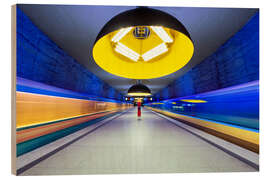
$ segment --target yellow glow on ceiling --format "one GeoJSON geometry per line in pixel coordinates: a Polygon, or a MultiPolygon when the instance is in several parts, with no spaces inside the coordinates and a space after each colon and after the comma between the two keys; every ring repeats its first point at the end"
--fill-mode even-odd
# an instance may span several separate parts
{"type": "Polygon", "coordinates": [[[152,94],[150,93],[139,93],[141,92],[135,93],[136,92],[132,93],[129,93],[126,95],[131,96],[149,96],[152,94]]]}
{"type": "Polygon", "coordinates": [[[181,101],[193,103],[205,103],[208,101],[203,100],[193,99],[182,99],[181,101]]]}
{"type": "MultiPolygon", "coordinates": [[[[111,40],[118,31],[113,32],[106,35],[99,39],[96,43],[93,48],[93,57],[96,63],[103,69],[108,72],[118,76],[133,79],[149,79],[156,78],[171,74],[180,69],[188,63],[192,56],[194,51],[194,47],[192,41],[184,34],[174,30],[168,28],[162,27],[169,35],[173,39],[173,43],[166,43],[168,51],[148,61],[144,61],[141,56],[138,61],[134,61],[130,59],[125,56],[118,53],[115,50],[116,43],[111,41],[111,40]]],[[[133,36],[133,30],[134,28],[130,31],[122,38],[118,41],[130,49],[141,55],[145,53],[163,43],[162,39],[150,28],[150,34],[148,38],[144,39],[138,39],[133,36]]]]}

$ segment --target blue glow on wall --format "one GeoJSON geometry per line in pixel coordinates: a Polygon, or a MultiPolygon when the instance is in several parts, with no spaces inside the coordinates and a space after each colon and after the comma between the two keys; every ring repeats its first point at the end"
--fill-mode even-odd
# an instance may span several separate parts
{"type": "Polygon", "coordinates": [[[37,82],[22,78],[18,77],[16,79],[16,91],[30,93],[45,95],[60,97],[72,98],[88,100],[100,101],[109,102],[119,103],[123,103],[123,101],[96,96],[90,94],[74,92],[74,91],[64,89],[37,82]]]}
{"type": "Polygon", "coordinates": [[[242,29],[233,36],[225,43],[214,53],[205,59],[199,64],[186,73],[182,76],[177,79],[172,83],[153,96],[155,100],[159,100],[184,96],[200,93],[223,88],[245,83],[256,80],[259,80],[259,13],[256,13],[242,29]]]}
{"type": "Polygon", "coordinates": [[[95,96],[114,99],[123,100],[123,96],[113,88],[101,80],[65,52],[52,41],[34,25],[28,17],[17,7],[17,76],[26,79],[47,84],[53,86],[81,93],[89,94],[95,96]]]}

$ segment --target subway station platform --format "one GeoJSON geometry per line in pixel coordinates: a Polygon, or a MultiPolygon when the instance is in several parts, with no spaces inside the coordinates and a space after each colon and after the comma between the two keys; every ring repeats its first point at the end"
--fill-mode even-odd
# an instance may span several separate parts
{"type": "Polygon", "coordinates": [[[57,5],[17,4],[12,9],[13,40],[12,83],[12,148],[11,169],[13,174],[22,176],[33,175],[76,175],[101,174],[184,173],[233,172],[257,172],[261,169],[260,162],[260,109],[259,36],[260,14],[258,8],[233,8],[130,6],[57,5]],[[141,110],[142,115],[138,119],[137,114],[141,110]]]}
{"type": "Polygon", "coordinates": [[[250,172],[257,171],[255,168],[236,158],[199,137],[178,126],[148,109],[142,108],[142,115],[140,119],[137,118],[137,108],[132,108],[127,110],[119,116],[104,124],[90,133],[59,151],[20,174],[21,175],[51,175],[92,174],[115,174],[122,173],[126,174],[133,173],[160,173],[217,172],[250,172]]]}

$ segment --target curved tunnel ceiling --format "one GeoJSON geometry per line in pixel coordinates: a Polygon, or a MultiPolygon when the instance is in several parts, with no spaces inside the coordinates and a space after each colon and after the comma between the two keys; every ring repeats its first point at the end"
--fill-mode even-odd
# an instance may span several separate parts
{"type": "MultiPolygon", "coordinates": [[[[26,5],[20,4],[19,7],[32,21],[35,25],[60,47],[76,60],[83,65],[100,78],[121,92],[125,94],[130,86],[136,83],[136,80],[123,78],[110,74],[99,67],[92,58],[92,49],[98,34],[102,28],[111,18],[120,13],[135,8],[134,6],[91,6],[69,5],[26,5]]],[[[151,90],[153,94],[165,87],[174,80],[203,60],[205,58],[213,53],[227,40],[244,26],[247,22],[259,9],[229,8],[202,8],[180,7],[149,7],[163,11],[170,14],[179,20],[185,26],[193,40],[195,48],[193,56],[191,60],[185,67],[174,73],[160,78],[148,80],[142,80],[142,83],[148,86],[151,90]]]]}

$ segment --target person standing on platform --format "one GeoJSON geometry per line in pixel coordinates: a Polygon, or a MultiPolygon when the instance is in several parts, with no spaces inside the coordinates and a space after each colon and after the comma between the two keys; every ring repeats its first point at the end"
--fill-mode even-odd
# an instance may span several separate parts
{"type": "Polygon", "coordinates": [[[140,120],[141,114],[141,102],[139,100],[137,103],[138,108],[137,115],[140,120]]]}

